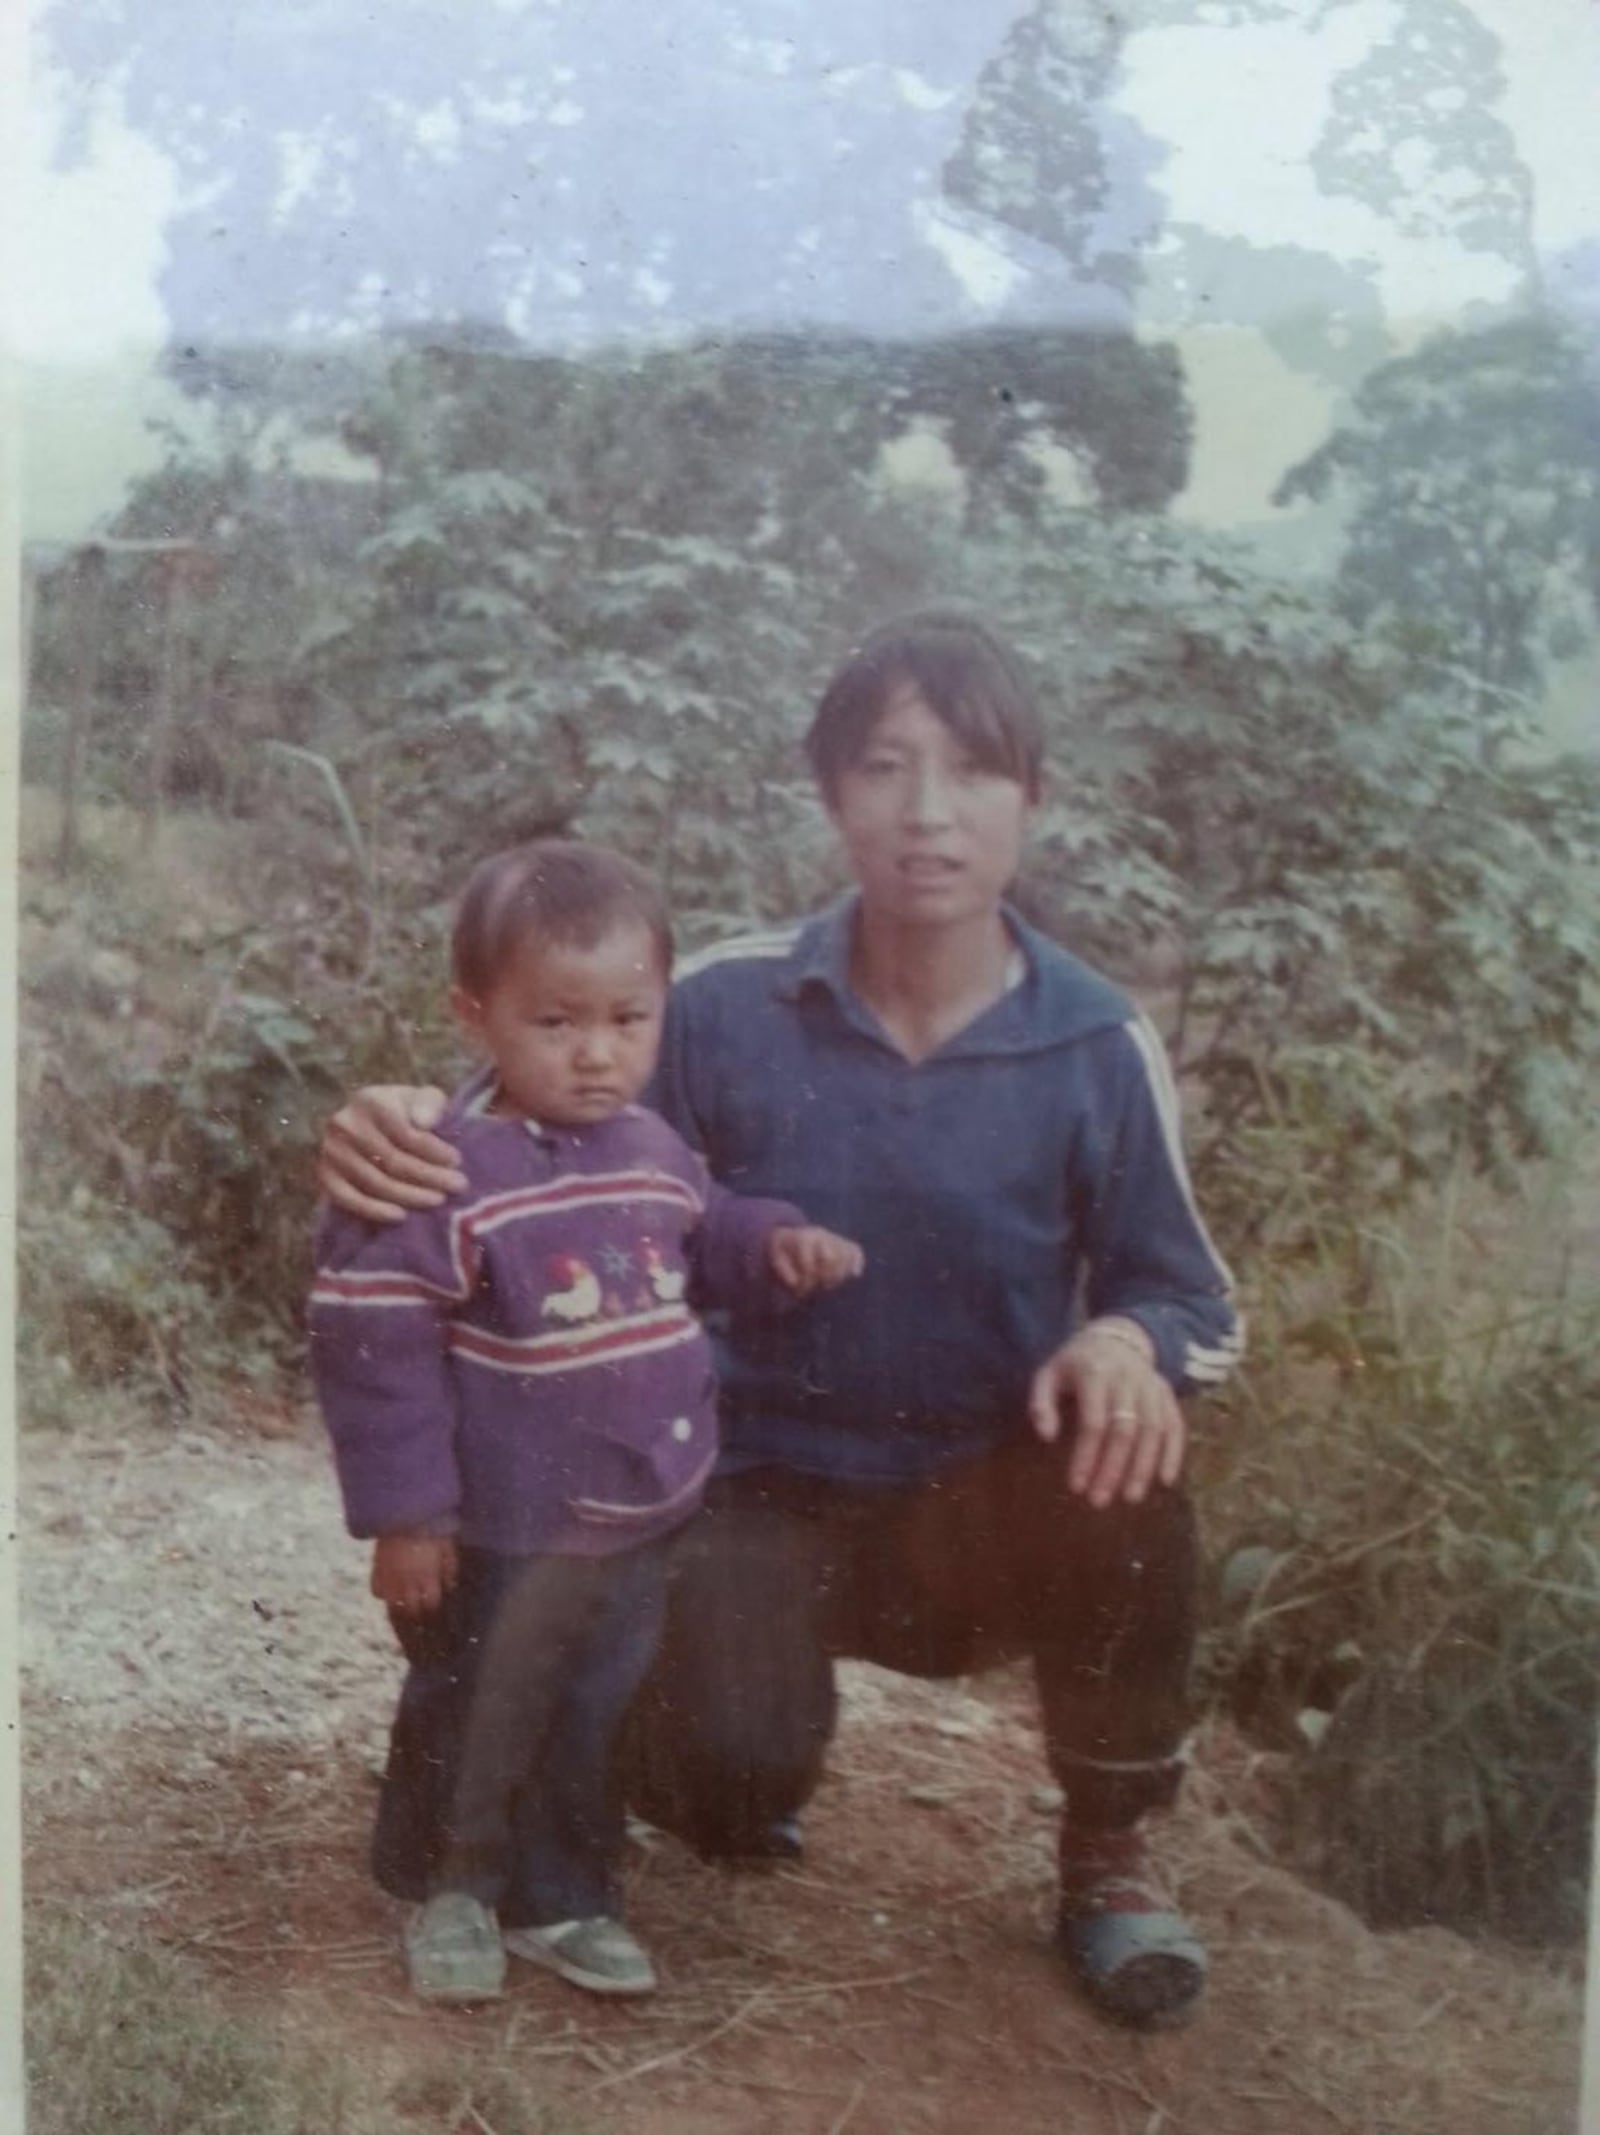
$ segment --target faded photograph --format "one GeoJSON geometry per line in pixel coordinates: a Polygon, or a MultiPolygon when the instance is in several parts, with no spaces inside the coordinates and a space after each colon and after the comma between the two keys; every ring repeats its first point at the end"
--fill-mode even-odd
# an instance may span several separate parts
{"type": "Polygon", "coordinates": [[[21,394],[23,467],[19,1399],[28,2118],[31,2135],[738,2135],[1077,2129],[1084,2135],[1545,2135],[1577,2124],[1600,1680],[1600,196],[1592,150],[1600,23],[1582,0],[1011,0],[681,0],[469,0],[460,7],[40,0],[31,30],[21,394]]]}

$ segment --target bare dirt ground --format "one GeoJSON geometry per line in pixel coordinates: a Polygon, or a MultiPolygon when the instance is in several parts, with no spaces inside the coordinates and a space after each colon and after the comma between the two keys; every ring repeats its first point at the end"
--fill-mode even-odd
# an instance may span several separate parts
{"type": "MultiPolygon", "coordinates": [[[[1109,2029],[1076,2001],[1047,1944],[1052,1819],[1025,1680],[930,1686],[854,1669],[830,1776],[812,1809],[805,1869],[762,1876],[708,1868],[659,1835],[640,1833],[632,1864],[632,1920],[660,1959],[664,1991],[652,2002],[609,2007],[519,1967],[506,2002],[478,2012],[428,2012],[408,2002],[396,1942],[397,1911],[365,1878],[363,1848],[398,1661],[364,1585],[363,1553],[342,1535],[327,1458],[309,1419],[261,1410],[219,1427],[24,1437],[26,1809],[32,1904],[190,1953],[230,1999],[284,2035],[359,2061],[387,2084],[444,2055],[513,2073],[564,2128],[658,2135],[906,2135],[985,2128],[1104,2135],[1557,2135],[1575,2124],[1580,1985],[1576,1963],[1471,1944],[1438,1929],[1379,1936],[1271,1862],[1260,1833],[1273,1767],[1228,1732],[1206,1736],[1186,1802],[1162,1834],[1163,1857],[1215,1953],[1208,2015],[1186,2034],[1145,2040],[1109,2029]]],[[[491,2124],[445,2107],[394,2124],[471,2135],[491,2124]]]]}

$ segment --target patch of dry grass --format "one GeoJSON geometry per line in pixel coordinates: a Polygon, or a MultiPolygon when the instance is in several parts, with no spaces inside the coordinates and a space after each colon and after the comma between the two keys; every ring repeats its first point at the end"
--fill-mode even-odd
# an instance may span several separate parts
{"type": "MultiPolygon", "coordinates": [[[[226,1995],[198,1962],[146,1941],[119,1940],[78,1914],[59,1913],[33,1921],[28,1934],[27,2058],[29,2135],[425,2135],[556,2135],[529,2075],[489,2044],[439,2045],[412,2060],[390,2064],[313,2042],[272,2002],[226,1995]]],[[[559,2135],[585,2135],[579,2124],[564,2116],[559,2135]]]]}
{"type": "Polygon", "coordinates": [[[378,2135],[387,2122],[373,2116],[349,2073],[305,2050],[280,2044],[264,2018],[241,2019],[228,2011],[196,1966],[157,1948],[125,1945],[80,1918],[61,1916],[32,1922],[26,1944],[28,2105],[30,2135],[285,2135],[378,2135]]]}

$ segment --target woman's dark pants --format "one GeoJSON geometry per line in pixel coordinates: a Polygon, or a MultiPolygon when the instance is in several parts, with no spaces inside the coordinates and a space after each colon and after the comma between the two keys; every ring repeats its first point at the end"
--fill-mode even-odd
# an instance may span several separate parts
{"type": "Polygon", "coordinates": [[[1067,1488],[1064,1450],[1026,1439],[905,1489],[852,1486],[767,1467],[722,1478],[678,1547],[664,1642],[634,1707],[626,1747],[628,1801],[640,1815],[712,1855],[762,1854],[773,1824],[796,1813],[817,1785],[837,1712],[832,1661],[849,1656],[922,1678],[963,1675],[1029,1656],[1041,1697],[1046,1752],[1074,1829],[1123,1827],[1173,1799],[1180,1783],[1195,1616],[1197,1549],[1193,1512],[1184,1493],[1157,1485],[1142,1504],[1094,1509],[1067,1488]]]}

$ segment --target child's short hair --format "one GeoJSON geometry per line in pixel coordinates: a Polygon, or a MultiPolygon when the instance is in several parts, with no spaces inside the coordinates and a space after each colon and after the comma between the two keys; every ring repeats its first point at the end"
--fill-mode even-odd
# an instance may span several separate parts
{"type": "Polygon", "coordinates": [[[663,977],[670,973],[673,957],[672,932],[663,896],[649,875],[627,858],[605,849],[567,840],[541,839],[492,855],[476,868],[459,900],[452,934],[452,975],[456,986],[479,1000],[503,978],[517,952],[528,938],[589,950],[616,927],[635,924],[646,928],[659,955],[663,977]]]}
{"type": "Polygon", "coordinates": [[[805,742],[807,758],[825,799],[835,798],[842,776],[858,761],[895,687],[909,684],[982,767],[1017,780],[1032,801],[1039,799],[1044,753],[1042,726],[1031,690],[1015,657],[985,625],[954,612],[921,611],[874,630],[837,672],[823,694],[805,742]]]}

